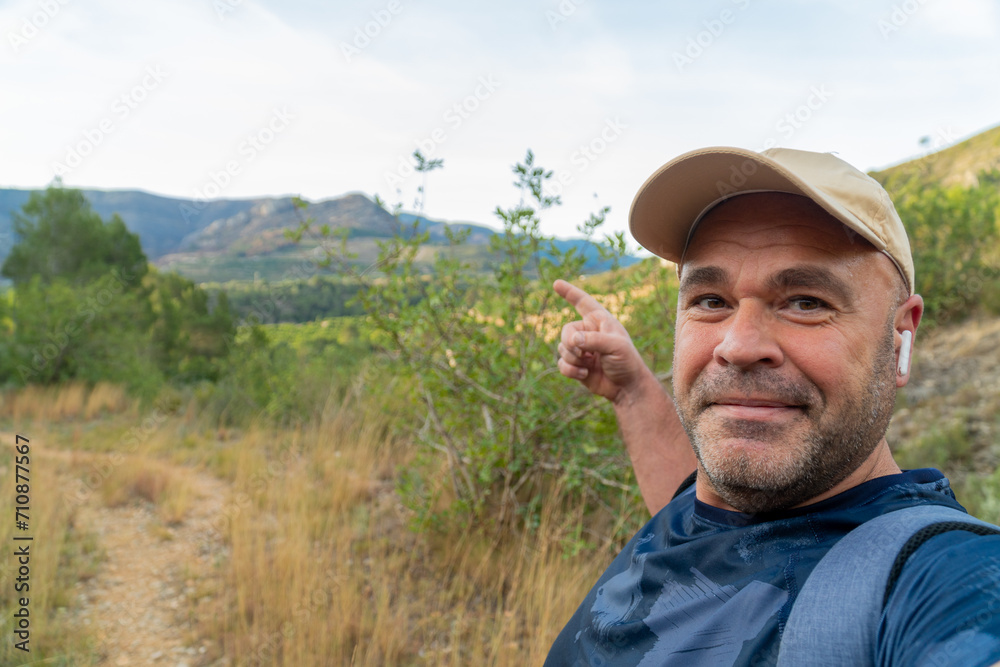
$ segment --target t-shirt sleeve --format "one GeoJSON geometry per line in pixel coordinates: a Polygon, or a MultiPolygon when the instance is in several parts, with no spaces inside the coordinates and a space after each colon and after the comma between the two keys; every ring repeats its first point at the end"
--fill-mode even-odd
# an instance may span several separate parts
{"type": "Polygon", "coordinates": [[[965,531],[951,531],[932,538],[917,549],[907,561],[886,605],[879,628],[876,664],[883,666],[974,667],[995,665],[1000,659],[1000,536],[981,536],[965,531]]]}

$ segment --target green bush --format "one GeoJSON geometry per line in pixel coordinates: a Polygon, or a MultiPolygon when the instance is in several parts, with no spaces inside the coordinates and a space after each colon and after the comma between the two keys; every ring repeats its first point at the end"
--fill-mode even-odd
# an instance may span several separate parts
{"type": "Polygon", "coordinates": [[[351,317],[307,324],[249,325],[240,328],[231,343],[231,348],[216,383],[206,388],[202,398],[206,409],[205,416],[222,425],[244,425],[254,421],[280,426],[305,423],[319,418],[325,411],[338,409],[351,387],[369,374],[365,368],[373,350],[363,326],[351,317]]]}
{"type": "MultiPolygon", "coordinates": [[[[619,503],[622,492],[638,499],[610,407],[559,374],[555,366],[555,349],[562,324],[578,316],[550,289],[554,279],[579,276],[586,260],[575,249],[563,250],[540,230],[540,213],[561,202],[544,191],[551,172],[535,165],[531,152],[513,170],[522,201],[514,207],[495,209],[504,230],[492,239],[490,273],[473,271],[462,259],[463,234],[448,234],[452,252],[439,252],[429,276],[421,273],[415,262],[428,238],[415,225],[393,240],[381,243],[378,263],[367,271],[356,271],[344,246],[328,254],[328,263],[354,278],[361,287],[358,298],[394,373],[408,378],[398,386],[409,389],[415,418],[409,430],[423,448],[417,464],[403,474],[400,489],[404,498],[424,522],[455,521],[488,525],[498,530],[536,523],[543,495],[558,487],[566,496],[593,509],[619,503]],[[442,496],[434,482],[443,463],[450,491],[442,496]]],[[[632,302],[630,287],[645,281],[660,265],[649,263],[628,272],[633,285],[615,284],[620,308],[629,309],[639,328],[657,328],[657,348],[652,356],[669,360],[670,339],[655,289],[632,302]]],[[[622,257],[625,247],[621,233],[602,242],[607,258],[622,257]]],[[[591,239],[604,222],[605,208],[579,227],[591,239]]],[[[418,172],[441,166],[419,160],[418,172]]]]}
{"type": "Polygon", "coordinates": [[[997,251],[1000,238],[1000,173],[981,173],[978,185],[970,188],[919,185],[916,181],[901,185],[887,183],[887,188],[894,188],[894,201],[909,236],[916,272],[916,292],[924,297],[926,310],[924,326],[929,327],[964,318],[978,311],[997,312],[1000,308],[1000,256],[997,251]]]}

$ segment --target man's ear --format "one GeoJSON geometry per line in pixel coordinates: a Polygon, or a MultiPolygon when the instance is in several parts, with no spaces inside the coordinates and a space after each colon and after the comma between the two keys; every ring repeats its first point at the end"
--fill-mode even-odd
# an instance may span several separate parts
{"type": "Polygon", "coordinates": [[[911,296],[897,308],[894,320],[894,331],[896,366],[896,379],[897,389],[905,386],[909,379],[916,331],[922,316],[924,307],[922,297],[916,294],[911,296]]]}

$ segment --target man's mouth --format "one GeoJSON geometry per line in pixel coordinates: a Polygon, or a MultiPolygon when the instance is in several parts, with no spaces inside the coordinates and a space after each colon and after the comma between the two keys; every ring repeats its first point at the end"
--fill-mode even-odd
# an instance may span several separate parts
{"type": "Polygon", "coordinates": [[[707,408],[723,416],[736,419],[759,421],[771,421],[792,418],[803,410],[806,406],[767,398],[754,398],[734,397],[732,398],[719,398],[709,403],[707,408]]]}

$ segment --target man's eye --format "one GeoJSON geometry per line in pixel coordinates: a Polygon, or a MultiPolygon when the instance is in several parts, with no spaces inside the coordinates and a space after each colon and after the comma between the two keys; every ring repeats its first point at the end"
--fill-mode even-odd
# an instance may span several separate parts
{"type": "Polygon", "coordinates": [[[720,309],[725,307],[725,302],[720,298],[716,296],[706,296],[699,299],[698,298],[697,305],[710,310],[720,309]]]}
{"type": "Polygon", "coordinates": [[[789,302],[794,309],[801,311],[813,311],[821,309],[825,304],[820,299],[809,297],[795,297],[789,302]]]}

